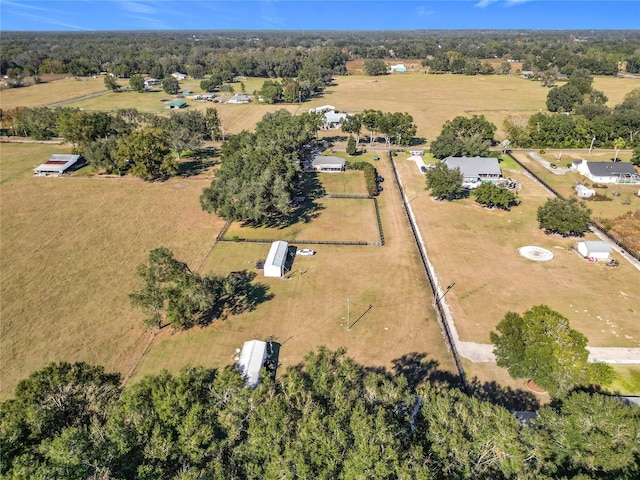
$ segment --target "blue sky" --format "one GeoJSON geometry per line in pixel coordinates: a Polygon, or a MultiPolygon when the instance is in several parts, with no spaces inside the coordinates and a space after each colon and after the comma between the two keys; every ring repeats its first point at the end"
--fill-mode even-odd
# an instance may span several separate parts
{"type": "Polygon", "coordinates": [[[640,29],[640,0],[465,0],[445,1],[394,0],[380,1],[356,0],[267,0],[263,1],[231,0],[221,1],[211,0],[0,0],[0,30],[167,30],[211,29],[272,30],[376,30],[443,29],[640,29]]]}

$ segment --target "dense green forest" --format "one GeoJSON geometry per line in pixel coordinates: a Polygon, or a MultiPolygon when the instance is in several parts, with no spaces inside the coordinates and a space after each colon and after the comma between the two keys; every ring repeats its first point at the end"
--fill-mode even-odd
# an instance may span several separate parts
{"type": "Polygon", "coordinates": [[[397,360],[393,372],[366,368],[347,357],[342,350],[330,351],[322,347],[306,356],[304,364],[289,368],[272,381],[267,375],[255,390],[244,388],[244,380],[235,369],[210,370],[200,367],[146,377],[122,390],[119,376],[86,364],[51,364],[22,381],[16,388],[14,399],[3,402],[0,419],[0,473],[4,478],[73,479],[267,479],[272,478],[357,479],[507,479],[626,479],[637,478],[640,471],[640,408],[595,392],[575,391],[541,408],[532,394],[476,383],[469,395],[460,390],[454,379],[417,353],[397,360]],[[516,408],[539,410],[539,418],[522,425],[510,410],[516,408]]]}
{"type": "Polygon", "coordinates": [[[492,58],[523,61],[523,70],[542,71],[553,69],[569,75],[575,68],[584,68],[596,75],[615,75],[621,69],[630,73],[640,73],[640,31],[468,31],[317,31],[311,32],[289,31],[176,31],[154,32],[4,32],[0,41],[0,74],[11,76],[62,73],[74,75],[90,75],[105,71],[124,77],[143,73],[159,79],[177,70],[196,78],[219,74],[224,79],[238,75],[258,77],[298,77],[312,71],[317,78],[319,69],[338,74],[346,74],[345,61],[353,59],[421,59],[434,70],[473,74],[483,72],[479,60],[492,58]]]}

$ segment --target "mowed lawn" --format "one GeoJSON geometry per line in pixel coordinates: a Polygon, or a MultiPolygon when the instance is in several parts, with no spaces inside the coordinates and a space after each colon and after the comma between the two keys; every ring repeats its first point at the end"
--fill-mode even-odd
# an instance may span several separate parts
{"type": "MultiPolygon", "coordinates": [[[[266,257],[270,245],[226,242],[216,244],[201,271],[225,274],[231,271],[247,271],[256,273],[257,297],[263,300],[255,310],[232,316],[209,326],[178,333],[163,330],[154,341],[139,366],[132,380],[164,368],[174,372],[184,365],[224,366],[234,363],[235,352],[245,340],[273,338],[282,344],[280,360],[281,368],[299,364],[308,352],[323,344],[331,348],[346,347],[349,355],[366,365],[383,367],[391,371],[396,362],[412,353],[423,355],[428,360],[435,360],[439,370],[454,371],[453,363],[431,305],[432,299],[416,248],[410,236],[406,219],[401,213],[402,204],[398,190],[392,182],[386,181],[384,191],[378,198],[387,244],[383,247],[314,245],[316,256],[295,258],[287,279],[266,278],[255,267],[256,260],[266,257]],[[347,321],[354,325],[348,332],[347,321]]],[[[375,165],[383,176],[391,178],[391,170],[387,161],[375,165]]],[[[323,212],[306,227],[312,232],[314,222],[321,221],[323,212]]],[[[303,228],[299,235],[305,238],[313,237],[303,228]]]]}
{"type": "MultiPolygon", "coordinates": [[[[419,174],[414,163],[397,156],[397,165],[409,197],[420,228],[431,260],[437,271],[442,285],[456,284],[446,296],[462,340],[489,343],[489,334],[508,311],[522,312],[537,304],[546,304],[568,318],[572,326],[587,336],[591,346],[640,347],[640,326],[637,321],[640,314],[640,272],[617,254],[620,265],[617,269],[589,263],[570,249],[579,239],[547,235],[537,227],[536,209],[549,198],[545,191],[520,171],[507,169],[504,173],[522,184],[519,196],[523,203],[509,212],[483,209],[471,199],[452,202],[435,201],[426,191],[424,176],[419,174]],[[534,262],[519,255],[518,248],[527,245],[541,246],[552,251],[555,257],[549,262],[534,262]]],[[[590,234],[584,239],[593,240],[598,239],[590,234]]]]}
{"type": "Polygon", "coordinates": [[[223,222],[201,210],[198,197],[209,181],[197,177],[173,179],[167,182],[147,183],[131,178],[41,178],[32,176],[31,168],[47,159],[48,153],[64,153],[64,146],[13,144],[2,144],[0,164],[2,183],[0,196],[2,228],[0,232],[1,247],[0,268],[2,275],[0,322],[0,398],[9,396],[18,381],[51,361],[84,361],[104,365],[107,370],[128,373],[140,354],[146,337],[142,324],[143,314],[130,306],[128,295],[137,286],[136,267],[145,260],[150,249],[163,245],[171,249],[179,259],[193,266],[202,262],[223,222]]]}

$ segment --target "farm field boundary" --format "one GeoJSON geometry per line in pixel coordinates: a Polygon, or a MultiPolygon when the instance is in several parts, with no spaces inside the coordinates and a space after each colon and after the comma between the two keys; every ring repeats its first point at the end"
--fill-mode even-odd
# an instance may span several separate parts
{"type": "Polygon", "coordinates": [[[434,298],[434,305],[437,312],[438,318],[446,338],[462,383],[465,389],[469,391],[469,387],[457,347],[457,332],[453,332],[448,320],[448,317],[443,307],[443,302],[441,301],[444,296],[445,292],[442,292],[435,278],[435,274],[431,265],[428,260],[421,234],[415,221],[409,204],[403,189],[391,151],[389,151],[389,156],[396,184],[397,184],[402,201],[404,212],[407,218],[411,231],[420,255],[421,261],[434,298]]]}
{"type": "MultiPolygon", "coordinates": [[[[596,231],[599,236],[603,236],[616,245],[624,252],[623,256],[627,255],[636,261],[631,263],[640,269],[640,267],[637,262],[640,262],[640,256],[633,251],[626,245],[618,239],[610,234],[600,225],[596,222],[592,220],[591,228],[596,231]]],[[[554,195],[559,198],[565,198],[560,193],[521,162],[513,156],[511,152],[507,152],[507,155],[538,182],[554,195]]]]}
{"type": "Polygon", "coordinates": [[[358,199],[371,200],[374,206],[379,240],[375,242],[339,240],[308,240],[302,239],[288,240],[285,238],[247,238],[235,235],[230,238],[226,235],[232,223],[227,222],[217,237],[216,241],[225,242],[270,243],[280,240],[286,240],[295,243],[313,245],[333,245],[356,246],[385,246],[384,232],[382,224],[378,202],[376,198],[371,196],[365,195],[329,194],[323,198],[358,199]]]}

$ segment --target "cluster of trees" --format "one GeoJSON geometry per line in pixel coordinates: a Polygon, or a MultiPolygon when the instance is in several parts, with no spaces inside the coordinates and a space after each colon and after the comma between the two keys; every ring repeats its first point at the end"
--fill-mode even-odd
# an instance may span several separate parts
{"type": "Polygon", "coordinates": [[[356,144],[356,150],[358,149],[361,135],[363,128],[369,130],[369,141],[371,146],[379,136],[383,137],[385,143],[388,148],[392,145],[408,146],[416,134],[417,128],[413,122],[413,118],[409,113],[389,112],[383,112],[378,110],[368,109],[356,114],[349,114],[341,126],[341,131],[354,135],[356,144]]]}
{"type": "Polygon", "coordinates": [[[422,62],[422,65],[426,67],[428,73],[444,73],[449,72],[454,74],[475,75],[480,74],[484,75],[499,74],[508,74],[512,65],[505,59],[497,68],[493,66],[488,62],[482,62],[476,57],[470,58],[465,56],[458,51],[452,50],[444,53],[439,53],[435,56],[432,56],[422,62]]]}
{"type": "MultiPolygon", "coordinates": [[[[51,364],[19,383],[13,399],[3,402],[0,409],[0,474],[7,478],[130,479],[367,478],[478,479],[534,478],[539,479],[587,478],[630,479],[640,475],[640,412],[637,407],[598,393],[574,391],[539,410],[539,417],[527,426],[521,425],[507,409],[448,385],[424,383],[417,387],[404,376],[368,369],[345,356],[345,352],[321,348],[306,357],[304,364],[289,368],[272,382],[267,375],[255,390],[244,388],[244,380],[235,369],[210,370],[201,367],[185,369],[175,375],[164,373],[145,377],[122,390],[119,376],[87,364],[51,364]]],[[[397,368],[422,367],[421,376],[445,373],[431,370],[412,357],[397,368]]]]}
{"type": "Polygon", "coordinates": [[[58,136],[73,144],[74,150],[83,155],[88,162],[97,169],[120,175],[128,173],[150,181],[176,174],[177,164],[171,153],[175,151],[178,161],[184,152],[199,147],[205,139],[217,140],[221,137],[222,123],[215,108],[208,108],[205,113],[198,111],[188,111],[172,112],[168,117],[141,113],[134,109],[122,109],[112,114],[104,112],[86,112],[78,109],[37,107],[33,108],[22,107],[3,112],[1,120],[11,134],[42,140],[58,136]]]}
{"type": "MultiPolygon", "coordinates": [[[[582,105],[585,104],[589,105],[602,106],[609,100],[602,91],[594,89],[592,85],[593,78],[588,70],[581,69],[577,69],[572,72],[567,83],[559,87],[555,87],[550,90],[547,96],[546,106],[549,111],[554,112],[572,112],[582,105]]],[[[600,110],[597,106],[590,109],[600,110]]]]}
{"type": "Polygon", "coordinates": [[[529,380],[548,391],[553,397],[562,397],[578,386],[595,385],[605,386],[611,384],[615,378],[615,374],[611,366],[601,363],[588,363],[587,338],[579,332],[570,328],[568,319],[544,305],[537,305],[521,315],[510,311],[497,326],[498,333],[491,332],[490,337],[493,344],[498,366],[505,367],[513,378],[529,380]]]}
{"type": "Polygon", "coordinates": [[[487,156],[489,153],[489,147],[495,143],[494,136],[497,127],[490,122],[482,115],[473,115],[472,117],[458,116],[444,124],[440,134],[430,145],[430,150],[434,157],[439,159],[443,159],[450,156],[460,157],[461,156],[487,156]]]}
{"type": "Polygon", "coordinates": [[[484,182],[472,191],[477,202],[489,208],[499,208],[507,211],[519,204],[519,202],[516,194],[503,186],[497,185],[491,182],[484,182]]]}
{"type": "Polygon", "coordinates": [[[582,236],[588,229],[591,222],[591,210],[583,202],[579,202],[574,196],[568,199],[554,198],[549,199],[537,209],[537,218],[540,228],[544,229],[546,234],[559,234],[563,236],[582,236]]]}
{"type": "Polygon", "coordinates": [[[195,32],[93,32],[87,33],[7,32],[0,40],[0,73],[14,78],[36,74],[63,73],[74,75],[89,75],[107,71],[119,77],[129,77],[138,73],[146,73],[155,78],[163,78],[178,70],[196,78],[217,74],[230,79],[239,75],[276,78],[295,78],[303,70],[323,69],[339,75],[346,73],[345,62],[349,59],[388,59],[401,58],[424,59],[433,71],[491,72],[490,66],[481,64],[480,60],[490,58],[523,61],[522,69],[540,72],[553,70],[568,74],[578,68],[585,68],[597,75],[615,75],[618,70],[618,62],[623,62],[630,73],[640,72],[640,58],[637,53],[638,33],[629,31],[567,32],[503,31],[499,32],[447,31],[424,30],[405,32],[277,32],[207,31],[195,32]]]}
{"type": "MultiPolygon", "coordinates": [[[[635,89],[626,95],[622,103],[612,108],[597,102],[586,101],[574,108],[574,115],[564,115],[540,113],[533,115],[527,120],[516,118],[507,119],[504,126],[509,140],[513,146],[525,148],[535,147],[564,148],[588,148],[593,140],[593,146],[599,148],[611,148],[621,144],[620,148],[635,148],[640,146],[640,89],[635,89]]],[[[562,90],[564,86],[555,89],[550,92],[562,90]]],[[[584,100],[585,96],[581,94],[579,99],[584,100]]]]}
{"type": "Polygon", "coordinates": [[[246,131],[230,136],[221,148],[222,164],[210,186],[205,189],[200,198],[202,208],[209,212],[214,212],[226,220],[244,220],[257,224],[284,221],[292,211],[292,198],[298,183],[300,168],[297,162],[302,155],[304,146],[308,145],[315,137],[321,125],[321,115],[309,113],[293,116],[284,109],[267,115],[257,124],[255,134],[246,131]]]}
{"type": "Polygon", "coordinates": [[[233,276],[228,277],[210,276],[201,277],[184,263],[176,259],[171,251],[164,246],[150,250],[147,262],[139,265],[136,272],[142,283],[138,290],[129,296],[133,305],[141,308],[147,316],[145,322],[149,327],[162,328],[165,322],[177,329],[185,329],[198,325],[205,325],[215,320],[216,309],[224,295],[234,295],[236,284],[233,276]]]}

